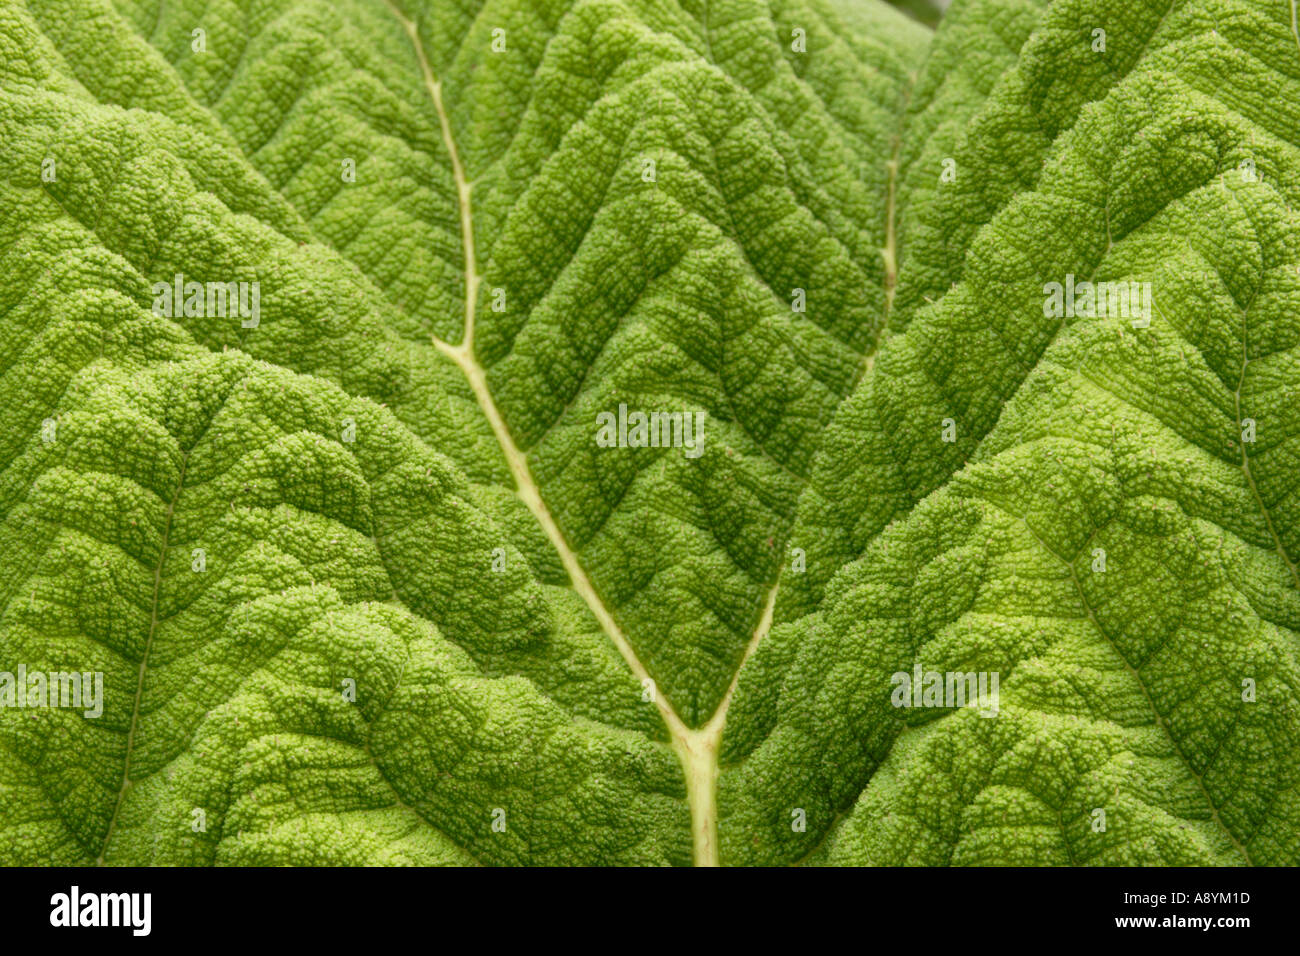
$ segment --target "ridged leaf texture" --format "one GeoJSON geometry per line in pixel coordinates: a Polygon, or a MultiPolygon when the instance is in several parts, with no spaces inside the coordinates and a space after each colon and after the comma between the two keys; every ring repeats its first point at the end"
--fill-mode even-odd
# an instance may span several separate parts
{"type": "Polygon", "coordinates": [[[93,865],[408,864],[1296,865],[1300,860],[1300,510],[1300,41],[1294,4],[1246,0],[958,0],[933,32],[876,0],[0,0],[0,672],[101,672],[103,715],[65,707],[0,706],[0,863],[93,865]],[[702,416],[700,447],[602,447],[596,422],[619,407],[702,416]],[[918,670],[999,675],[997,716],[978,706],[896,707],[895,679],[918,670]],[[1046,283],[1150,283],[1150,321],[1045,308],[1046,283]],[[155,283],[258,283],[260,319],[157,307],[155,283]]]}

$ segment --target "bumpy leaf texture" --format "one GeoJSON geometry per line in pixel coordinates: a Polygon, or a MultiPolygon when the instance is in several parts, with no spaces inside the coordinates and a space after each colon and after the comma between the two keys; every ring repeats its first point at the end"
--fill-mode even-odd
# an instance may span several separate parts
{"type": "Polygon", "coordinates": [[[934,33],[875,0],[0,0],[0,861],[11,864],[1300,864],[1300,219],[1300,40],[1294,3],[1229,0],[958,0],[934,33]],[[597,423],[622,407],[702,421],[695,446],[604,447],[597,423]],[[1149,315],[1048,308],[1047,283],[1149,283],[1149,315]],[[1000,696],[945,706],[898,706],[899,675],[994,674],[1000,696]],[[12,695],[20,673],[103,675],[102,713],[12,695]],[[256,314],[206,299],[159,305],[176,281],[257,289],[256,314]]]}

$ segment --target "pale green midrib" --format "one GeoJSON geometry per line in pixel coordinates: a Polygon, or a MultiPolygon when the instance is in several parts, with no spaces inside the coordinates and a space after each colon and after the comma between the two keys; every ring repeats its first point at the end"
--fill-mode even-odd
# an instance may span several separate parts
{"type": "MultiPolygon", "coordinates": [[[[897,195],[902,147],[907,124],[907,107],[920,74],[919,69],[907,72],[907,80],[900,94],[899,122],[891,143],[891,155],[887,163],[887,191],[883,243],[880,253],[884,270],[883,289],[885,299],[880,324],[873,341],[863,353],[852,386],[842,394],[840,404],[853,393],[860,381],[871,372],[875,357],[886,335],[896,288],[899,268],[897,244],[897,195]]],[[[712,775],[713,799],[716,803],[716,780],[720,770],[717,755],[728,709],[737,687],[741,671],[773,625],[781,575],[780,570],[766,594],[759,620],[716,712],[703,729],[712,751],[712,764],[707,770],[712,775]]],[[[701,12],[702,32],[706,55],[710,62],[714,62],[709,25],[709,0],[703,0],[701,12]]],[[[742,243],[736,244],[752,270],[757,273],[742,243]]],[[[717,846],[715,806],[713,820],[713,846],[717,846]]],[[[796,476],[802,484],[808,483],[805,476],[796,476]]]]}
{"type": "MultiPolygon", "coordinates": [[[[472,183],[467,179],[441,93],[441,85],[431,69],[416,23],[405,16],[390,0],[384,0],[411,40],[442,131],[457,188],[466,277],[465,327],[462,342],[456,346],[431,335],[432,343],[455,363],[468,382],[515,479],[517,493],[546,534],[577,591],[638,680],[653,679],[597,591],[543,499],[523,451],[516,444],[487,385],[486,374],[473,353],[473,337],[478,281],[472,207],[472,183]]],[[[709,721],[696,730],[682,720],[662,691],[655,691],[654,703],[669,732],[672,745],[682,767],[691,819],[693,858],[697,866],[716,866],[720,864],[717,834],[717,804],[718,750],[727,712],[744,665],[771,628],[780,577],[779,573],[766,593],[762,611],[728,687],[709,721]]]]}
{"type": "MultiPolygon", "coordinates": [[[[416,23],[405,16],[392,0],[384,0],[411,40],[442,133],[457,189],[466,280],[465,325],[461,343],[456,346],[432,336],[433,344],[456,364],[466,378],[504,456],[516,484],[516,493],[541,525],[572,583],[638,680],[652,679],[618,624],[605,605],[548,508],[533,477],[524,452],[517,447],[487,385],[485,372],[472,351],[478,283],[472,209],[472,185],[465,173],[441,91],[441,83],[432,70],[416,23]]],[[[719,772],[718,752],[730,703],[734,697],[742,669],[771,629],[780,581],[779,572],[766,592],[758,620],[723,696],[710,719],[697,730],[685,724],[661,690],[655,693],[655,704],[665,724],[684,772],[692,822],[693,855],[696,865],[713,866],[720,865],[717,829],[716,785],[719,772]]],[[[903,132],[900,124],[888,165],[889,194],[886,212],[885,244],[881,251],[885,266],[885,306],[876,341],[864,356],[858,377],[870,369],[874,355],[884,334],[897,278],[895,200],[903,132]]],[[[913,70],[901,95],[904,109],[919,74],[913,70]]],[[[707,0],[703,8],[705,41],[708,45],[707,0]]]]}
{"type": "Polygon", "coordinates": [[[167,557],[174,514],[184,483],[190,453],[187,449],[182,456],[175,492],[166,507],[157,563],[155,567],[150,613],[150,624],[137,672],[137,682],[128,732],[122,780],[99,853],[96,859],[96,866],[102,866],[112,838],[120,811],[130,784],[131,761],[139,719],[149,655],[160,622],[159,607],[163,577],[163,568],[167,557]]]}

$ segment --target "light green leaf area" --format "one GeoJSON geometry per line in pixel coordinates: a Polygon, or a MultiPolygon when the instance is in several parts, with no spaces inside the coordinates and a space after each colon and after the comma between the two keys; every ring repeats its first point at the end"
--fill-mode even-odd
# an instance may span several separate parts
{"type": "Polygon", "coordinates": [[[1225,0],[967,0],[930,32],[877,0],[504,0],[469,4],[408,0],[12,0],[0,16],[0,705],[5,673],[102,673],[102,715],[67,706],[0,706],[0,863],[93,865],[1292,864],[1300,863],[1300,501],[1294,493],[1300,431],[1299,39],[1287,4],[1225,0]],[[620,408],[700,417],[697,447],[603,447],[597,417],[620,408]],[[895,707],[899,673],[995,673],[997,707],[895,707]],[[1048,314],[1045,283],[1150,282],[1153,315],[1048,314]],[[155,287],[155,283],[258,283],[258,321],[210,303],[160,309],[155,287]]]}

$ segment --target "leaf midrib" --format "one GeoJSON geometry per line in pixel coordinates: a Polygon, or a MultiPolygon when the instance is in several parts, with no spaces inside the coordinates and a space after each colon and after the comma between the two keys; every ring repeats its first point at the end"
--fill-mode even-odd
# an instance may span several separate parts
{"type": "MultiPolygon", "coordinates": [[[[464,333],[461,344],[455,346],[431,334],[432,343],[455,363],[465,377],[495,437],[516,484],[516,492],[542,528],[568,574],[573,588],[583,599],[638,681],[653,680],[591,581],[543,499],[523,451],[516,445],[487,385],[485,371],[474,356],[473,343],[478,281],[472,206],[472,183],[467,179],[441,93],[441,85],[431,69],[416,23],[404,15],[391,0],[384,1],[406,32],[419,61],[427,92],[436,111],[456,184],[466,280],[464,333]]],[[[694,862],[698,865],[718,865],[716,805],[717,746],[734,680],[727,696],[703,731],[688,727],[662,692],[653,694],[654,703],[667,728],[683,770],[691,815],[694,862]]]]}

